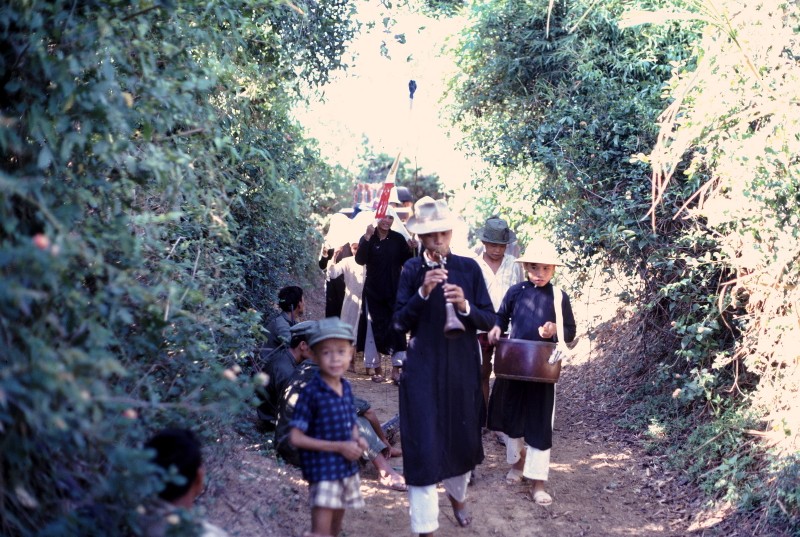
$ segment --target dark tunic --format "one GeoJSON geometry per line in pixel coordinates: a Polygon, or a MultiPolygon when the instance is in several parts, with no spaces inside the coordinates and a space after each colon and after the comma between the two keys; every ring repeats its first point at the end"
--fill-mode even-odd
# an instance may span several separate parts
{"type": "MultiPolygon", "coordinates": [[[[511,438],[524,438],[527,445],[541,450],[551,449],[552,444],[552,422],[555,394],[555,384],[503,379],[497,378],[494,383],[489,403],[488,428],[506,433],[511,438]]],[[[505,332],[511,322],[510,338],[554,342],[558,338],[543,339],[538,333],[538,328],[548,321],[556,323],[552,283],[539,288],[527,281],[513,286],[507,291],[497,315],[497,324],[505,332]]],[[[576,324],[568,296],[562,290],[562,309],[565,341],[570,343],[576,336],[576,324]]]]}
{"type": "Polygon", "coordinates": [[[465,334],[453,339],[444,338],[443,332],[446,316],[442,285],[437,286],[425,301],[418,293],[427,268],[422,257],[413,258],[404,265],[399,286],[394,321],[398,329],[411,335],[399,387],[400,430],[403,446],[405,483],[414,486],[434,485],[444,479],[464,474],[482,462],[484,456],[481,438],[481,426],[485,417],[485,407],[481,388],[480,371],[481,360],[476,330],[490,330],[496,317],[480,268],[472,258],[450,255],[447,259],[448,281],[461,286],[471,308],[468,316],[458,315],[466,329],[465,334]]]}
{"type": "Polygon", "coordinates": [[[367,307],[372,321],[372,328],[378,353],[386,354],[406,350],[406,336],[392,328],[392,316],[394,312],[399,279],[403,263],[413,255],[403,235],[391,229],[385,239],[379,240],[377,229],[368,241],[362,236],[355,257],[356,263],[367,267],[362,298],[362,314],[359,322],[357,344],[357,350],[363,351],[366,335],[367,307]]]}
{"type": "Polygon", "coordinates": [[[286,312],[282,311],[268,324],[267,328],[269,335],[266,346],[272,348],[277,348],[283,345],[288,345],[291,339],[290,327],[298,322],[292,318],[291,312],[286,312]]]}
{"type": "Polygon", "coordinates": [[[263,370],[269,377],[268,383],[265,388],[265,396],[264,403],[259,407],[261,419],[267,419],[268,421],[277,422],[278,410],[281,397],[298,365],[293,355],[288,348],[280,348],[271,354],[263,370]]]}

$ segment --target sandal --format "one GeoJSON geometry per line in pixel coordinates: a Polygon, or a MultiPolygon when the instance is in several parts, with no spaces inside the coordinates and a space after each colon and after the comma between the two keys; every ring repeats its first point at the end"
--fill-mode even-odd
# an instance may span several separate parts
{"type": "Polygon", "coordinates": [[[513,485],[521,482],[523,478],[523,474],[521,470],[518,470],[513,468],[509,470],[506,476],[506,482],[513,485]]]}
{"type": "Polygon", "coordinates": [[[386,482],[382,479],[380,480],[381,484],[390,490],[402,492],[406,492],[408,490],[406,484],[401,476],[393,476],[386,482]]]}
{"type": "Polygon", "coordinates": [[[384,383],[386,379],[381,375],[376,374],[371,377],[372,382],[379,383],[384,383]]]}
{"type": "Polygon", "coordinates": [[[532,493],[532,498],[534,502],[538,505],[545,506],[550,506],[553,502],[552,498],[547,492],[543,490],[539,490],[532,493]]]}

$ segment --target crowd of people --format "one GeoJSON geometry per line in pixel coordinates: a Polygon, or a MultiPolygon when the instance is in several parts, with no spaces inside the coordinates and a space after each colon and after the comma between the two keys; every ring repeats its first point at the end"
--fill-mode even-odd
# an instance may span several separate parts
{"type": "Polygon", "coordinates": [[[439,526],[438,484],[442,484],[459,526],[473,523],[467,497],[474,471],[484,458],[483,438],[491,431],[506,447],[508,484],[529,480],[531,500],[545,507],[554,501],[546,490],[555,410],[555,382],[497,376],[492,384],[493,356],[503,341],[573,342],[577,327],[567,294],[551,284],[557,266],[563,265],[554,246],[541,239],[532,240],[523,254],[516,258],[516,236],[503,218],[491,217],[477,233],[480,249],[472,255],[457,255],[450,246],[458,220],[444,201],[425,197],[417,201],[405,222],[391,206],[382,217],[370,220],[364,228],[323,247],[319,267],[327,272],[325,319],[304,320],[303,289],[291,285],[278,293],[279,313],[268,323],[269,349],[261,351],[261,365],[269,380],[260,396],[259,417],[274,434],[278,455],[300,468],[309,488],[311,528],[306,537],[335,536],[342,532],[345,510],[362,508],[359,471],[362,464],[373,464],[384,487],[407,493],[411,531],[421,536],[433,536],[439,526]],[[398,386],[400,446],[395,444],[366,400],[356,397],[345,373],[354,371],[354,357],[363,356],[363,368],[374,382],[391,382],[398,386]],[[402,476],[389,464],[389,458],[403,457],[402,476]],[[381,364],[384,357],[391,361],[392,371],[386,380],[381,364]]]}

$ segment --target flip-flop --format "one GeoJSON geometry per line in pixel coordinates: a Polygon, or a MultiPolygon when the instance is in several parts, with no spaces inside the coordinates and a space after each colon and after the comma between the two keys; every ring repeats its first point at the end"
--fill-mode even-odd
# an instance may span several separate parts
{"type": "Polygon", "coordinates": [[[377,374],[372,376],[371,380],[376,383],[384,383],[386,379],[381,375],[377,375],[377,374]]]}
{"type": "Polygon", "coordinates": [[[540,490],[533,493],[532,496],[533,501],[538,505],[545,506],[550,506],[553,502],[552,498],[546,491],[540,490]]]}

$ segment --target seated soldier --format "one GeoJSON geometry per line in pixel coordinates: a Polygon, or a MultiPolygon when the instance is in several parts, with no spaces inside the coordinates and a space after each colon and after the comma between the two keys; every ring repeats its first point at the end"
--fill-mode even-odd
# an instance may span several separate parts
{"type": "MultiPolygon", "coordinates": [[[[367,401],[356,397],[355,402],[359,434],[368,442],[368,448],[365,454],[365,459],[371,461],[378,471],[380,484],[392,490],[406,491],[405,479],[392,468],[387,459],[402,455],[401,450],[391,446],[377,417],[367,401]]],[[[282,458],[294,466],[299,466],[299,457],[296,450],[289,441],[290,423],[292,418],[297,397],[310,379],[314,377],[319,367],[313,360],[305,360],[297,368],[284,392],[279,405],[278,419],[274,437],[277,451],[282,458]]]]}
{"type": "Polygon", "coordinates": [[[263,402],[257,408],[258,419],[271,430],[277,423],[278,409],[281,398],[292,376],[301,362],[312,356],[310,349],[307,343],[308,337],[316,325],[317,321],[303,321],[290,327],[290,339],[288,347],[283,346],[272,350],[266,358],[266,363],[261,370],[269,376],[267,383],[262,390],[258,390],[257,393],[263,402]]]}
{"type": "Polygon", "coordinates": [[[271,320],[267,327],[269,336],[266,347],[270,348],[276,348],[282,345],[288,345],[291,336],[289,331],[290,327],[299,322],[304,312],[303,289],[297,286],[288,286],[281,288],[278,294],[278,303],[281,313],[271,320]]]}

